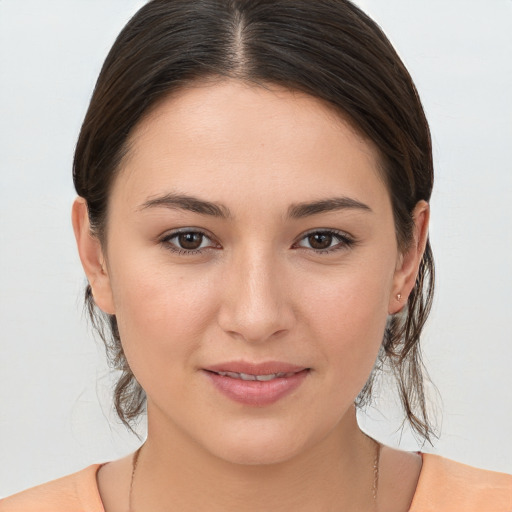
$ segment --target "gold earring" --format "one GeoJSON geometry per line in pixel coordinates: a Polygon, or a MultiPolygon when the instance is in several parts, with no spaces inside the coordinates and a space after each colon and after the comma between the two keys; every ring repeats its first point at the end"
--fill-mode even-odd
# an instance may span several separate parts
{"type": "Polygon", "coordinates": [[[400,302],[402,297],[401,293],[399,293],[396,295],[396,299],[399,303],[400,302]]]}

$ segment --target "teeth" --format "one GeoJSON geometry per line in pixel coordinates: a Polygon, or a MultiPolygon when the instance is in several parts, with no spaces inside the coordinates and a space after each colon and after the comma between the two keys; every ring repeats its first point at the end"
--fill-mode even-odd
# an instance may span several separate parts
{"type": "Polygon", "coordinates": [[[276,378],[290,377],[294,375],[294,372],[286,373],[281,373],[283,372],[273,374],[261,375],[255,375],[242,373],[230,372],[224,372],[220,371],[215,373],[219,374],[217,375],[225,376],[236,379],[247,381],[268,381],[272,380],[276,378]]]}
{"type": "Polygon", "coordinates": [[[269,381],[279,376],[276,374],[270,374],[268,375],[262,375],[256,376],[256,380],[261,381],[269,381]]]}

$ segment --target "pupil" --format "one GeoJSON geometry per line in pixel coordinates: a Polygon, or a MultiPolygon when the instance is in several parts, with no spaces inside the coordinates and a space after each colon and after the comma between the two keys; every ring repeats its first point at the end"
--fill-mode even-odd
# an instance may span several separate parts
{"type": "Polygon", "coordinates": [[[309,242],[312,248],[317,249],[325,249],[330,247],[332,243],[332,235],[326,234],[314,234],[309,236],[309,242]]]}
{"type": "Polygon", "coordinates": [[[184,233],[179,235],[179,244],[182,248],[192,250],[197,249],[201,246],[202,240],[202,234],[198,233],[184,233]]]}

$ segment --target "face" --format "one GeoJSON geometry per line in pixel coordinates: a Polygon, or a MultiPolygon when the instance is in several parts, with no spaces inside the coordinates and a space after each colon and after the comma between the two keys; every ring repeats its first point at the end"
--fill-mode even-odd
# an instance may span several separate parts
{"type": "Polygon", "coordinates": [[[109,203],[106,247],[102,248],[107,267],[97,279],[89,277],[98,306],[116,315],[126,357],[135,376],[147,393],[149,427],[170,432],[225,460],[251,464],[286,460],[314,446],[339,428],[370,373],[380,347],[388,314],[397,310],[395,295],[407,286],[403,260],[398,251],[389,194],[378,171],[378,156],[374,147],[355,133],[348,123],[315,98],[275,87],[269,89],[228,81],[186,89],[163,102],[139,124],[131,138],[131,149],[114,184],[109,203]]]}

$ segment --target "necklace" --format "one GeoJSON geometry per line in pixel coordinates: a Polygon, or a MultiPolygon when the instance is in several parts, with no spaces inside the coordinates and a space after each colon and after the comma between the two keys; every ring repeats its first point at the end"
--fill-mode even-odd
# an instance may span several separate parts
{"type": "MultiPolygon", "coordinates": [[[[381,445],[379,442],[373,440],[376,445],[373,467],[373,477],[372,494],[375,506],[373,510],[377,511],[377,498],[378,494],[379,474],[379,468],[381,445]]],[[[134,512],[132,505],[132,498],[134,481],[139,457],[143,444],[138,448],[133,457],[132,470],[129,494],[129,507],[128,512],[134,512]]]]}
{"type": "Polygon", "coordinates": [[[381,445],[378,441],[374,441],[376,445],[376,451],[374,460],[373,471],[374,475],[373,482],[372,491],[375,507],[376,512],[377,510],[377,498],[378,494],[379,474],[379,468],[381,445]]]}
{"type": "Polygon", "coordinates": [[[138,461],[139,456],[143,445],[141,445],[137,450],[133,456],[132,469],[129,494],[129,505],[128,512],[133,512],[132,503],[132,499],[133,489],[134,479],[138,461]]]}

